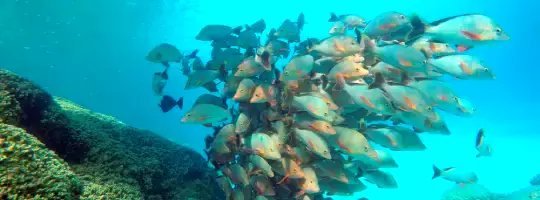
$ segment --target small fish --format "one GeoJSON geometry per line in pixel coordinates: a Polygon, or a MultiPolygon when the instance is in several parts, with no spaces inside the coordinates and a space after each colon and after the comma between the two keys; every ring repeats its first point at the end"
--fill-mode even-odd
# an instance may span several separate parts
{"type": "Polygon", "coordinates": [[[458,45],[458,51],[462,52],[474,47],[475,46],[509,40],[509,37],[494,20],[486,16],[478,14],[464,14],[445,18],[444,18],[428,24],[426,23],[417,15],[411,16],[411,23],[414,28],[413,32],[409,38],[413,38],[423,36],[430,38],[431,41],[440,41],[446,43],[458,45]]]}
{"type": "Polygon", "coordinates": [[[342,77],[345,81],[350,82],[362,79],[362,77],[369,75],[369,71],[364,67],[362,63],[357,63],[350,60],[345,60],[341,62],[340,62],[331,69],[328,75],[328,80],[332,82],[335,82],[338,75],[342,77]]]}
{"type": "Polygon", "coordinates": [[[237,118],[235,128],[235,133],[245,133],[249,127],[251,122],[251,120],[246,113],[242,112],[241,112],[239,116],[237,118]]]}
{"type": "Polygon", "coordinates": [[[484,131],[484,129],[480,129],[477,134],[476,139],[475,145],[478,152],[478,153],[476,156],[477,158],[482,157],[491,157],[493,152],[492,146],[490,144],[486,139],[484,131]]]}
{"type": "Polygon", "coordinates": [[[165,66],[169,66],[168,62],[175,62],[180,63],[184,57],[182,53],[174,46],[170,44],[166,43],[162,43],[151,50],[146,57],[146,60],[156,63],[161,63],[165,65],[165,66]]]}
{"type": "Polygon", "coordinates": [[[238,36],[238,41],[237,46],[242,48],[246,49],[254,47],[258,47],[260,44],[259,38],[256,36],[254,31],[248,29],[241,32],[238,36]]]}
{"type": "Polygon", "coordinates": [[[419,137],[417,133],[410,129],[410,128],[398,125],[399,126],[384,126],[380,127],[376,126],[369,126],[363,133],[372,141],[384,147],[394,151],[422,151],[426,149],[425,145],[419,137]]]}
{"type": "Polygon", "coordinates": [[[252,187],[255,191],[258,196],[254,199],[260,200],[258,199],[265,199],[267,198],[263,196],[275,196],[276,194],[272,182],[265,176],[260,175],[257,175],[250,177],[250,183],[252,187]]]}
{"type": "Polygon", "coordinates": [[[328,136],[328,140],[330,144],[334,147],[338,149],[343,153],[352,156],[366,156],[375,160],[380,161],[377,152],[373,148],[365,137],[365,136],[358,132],[352,129],[347,128],[338,126],[333,126],[337,134],[328,136]]]}
{"type": "Polygon", "coordinates": [[[300,113],[296,113],[294,117],[295,123],[301,128],[317,132],[321,134],[325,134],[332,135],[336,134],[336,132],[331,123],[328,122],[323,120],[319,120],[313,117],[309,114],[307,112],[304,112],[300,113]]]}
{"type": "Polygon", "coordinates": [[[288,19],[283,22],[274,34],[277,38],[281,38],[286,40],[290,43],[293,42],[299,42],[300,40],[300,30],[298,26],[294,23],[288,19]]]}
{"type": "Polygon", "coordinates": [[[238,184],[247,185],[249,184],[248,176],[244,168],[238,164],[234,164],[229,167],[231,171],[232,175],[231,180],[234,184],[238,184]]]}
{"type": "Polygon", "coordinates": [[[235,94],[234,95],[232,99],[236,101],[249,101],[252,96],[256,87],[256,84],[252,79],[248,78],[244,78],[239,84],[235,94]]]}
{"type": "Polygon", "coordinates": [[[217,182],[220,188],[225,194],[227,196],[231,195],[232,191],[232,187],[230,181],[228,180],[230,179],[225,176],[219,176],[221,177],[217,177],[216,183],[217,182]]]}
{"type": "Polygon", "coordinates": [[[363,28],[367,26],[367,24],[364,18],[360,16],[351,14],[341,15],[337,16],[335,13],[331,13],[331,16],[328,22],[337,22],[339,21],[345,24],[346,28],[350,30],[354,28],[363,28]]]}
{"type": "Polygon", "coordinates": [[[197,104],[190,109],[185,115],[182,119],[182,123],[195,124],[209,124],[224,121],[232,116],[228,110],[218,106],[210,104],[197,104]]]}
{"type": "Polygon", "coordinates": [[[205,41],[221,40],[227,37],[231,34],[233,33],[238,34],[242,28],[242,27],[231,28],[231,27],[224,25],[208,25],[204,27],[200,30],[200,31],[195,38],[196,40],[205,41]]]}
{"type": "Polygon", "coordinates": [[[297,18],[296,24],[297,24],[299,30],[303,30],[304,25],[306,24],[305,20],[305,16],[302,11],[297,18]]]}
{"type": "Polygon", "coordinates": [[[394,177],[393,175],[388,172],[383,171],[379,170],[374,170],[372,171],[367,171],[365,175],[364,175],[367,181],[377,185],[379,189],[380,188],[398,188],[397,182],[394,177]]]}
{"type": "Polygon", "coordinates": [[[274,177],[274,173],[272,170],[272,168],[265,159],[257,155],[250,155],[249,157],[249,161],[258,168],[262,170],[263,173],[267,176],[271,178],[274,177]]]}
{"type": "Polygon", "coordinates": [[[383,36],[401,29],[404,27],[412,27],[408,17],[403,14],[393,11],[389,11],[391,12],[386,12],[381,14],[377,16],[371,21],[367,25],[364,29],[363,33],[371,38],[375,38],[383,36]]]}
{"type": "Polygon", "coordinates": [[[356,38],[349,36],[340,35],[336,35],[325,39],[318,44],[312,44],[310,50],[318,52],[326,56],[337,57],[344,57],[352,55],[363,52],[365,43],[360,40],[356,38]]]}
{"type": "Polygon", "coordinates": [[[376,46],[371,40],[367,40],[366,44],[377,56],[382,61],[405,71],[416,72],[427,72],[430,60],[428,58],[425,52],[422,51],[409,46],[398,44],[394,44],[382,46],[376,46]]]}
{"type": "Polygon", "coordinates": [[[306,111],[315,118],[328,121],[332,121],[329,115],[329,110],[328,106],[325,101],[320,98],[319,98],[312,96],[294,96],[292,102],[293,107],[306,111]]]}
{"type": "Polygon", "coordinates": [[[348,93],[352,99],[355,104],[360,106],[372,112],[384,114],[389,115],[395,114],[395,109],[390,99],[384,94],[383,90],[377,90],[369,89],[369,86],[365,85],[351,85],[345,82],[341,75],[337,75],[337,82],[334,88],[338,90],[342,89],[348,93]]]}
{"type": "Polygon", "coordinates": [[[325,140],[325,139],[313,132],[312,131],[295,128],[294,130],[300,142],[304,144],[308,150],[324,158],[328,159],[332,159],[328,145],[325,140]]]}
{"type": "Polygon", "coordinates": [[[283,71],[283,73],[281,77],[281,81],[284,81],[297,80],[305,76],[310,73],[313,68],[314,62],[314,58],[310,55],[306,55],[302,56],[299,56],[292,59],[285,67],[283,71]]]}
{"type": "Polygon", "coordinates": [[[460,168],[455,167],[451,167],[443,169],[442,170],[437,167],[434,164],[433,167],[434,174],[432,178],[433,179],[440,177],[450,181],[455,182],[459,184],[475,184],[478,182],[478,178],[476,174],[473,172],[460,168]]]}
{"type": "Polygon", "coordinates": [[[206,84],[218,78],[222,73],[220,70],[197,70],[199,71],[195,71],[189,75],[184,90],[188,90],[193,89],[200,87],[202,87],[206,84]]]}
{"type": "Polygon", "coordinates": [[[269,102],[271,106],[275,106],[277,105],[276,96],[278,92],[276,88],[273,85],[265,83],[263,83],[256,87],[250,100],[250,103],[262,103],[269,102]]]}
{"type": "Polygon", "coordinates": [[[164,113],[168,112],[176,106],[178,106],[181,110],[183,107],[183,97],[179,98],[179,100],[177,101],[172,97],[168,95],[164,95],[161,100],[160,104],[158,104],[158,105],[164,113]]]}
{"type": "Polygon", "coordinates": [[[162,96],[163,94],[163,90],[166,85],[167,82],[164,79],[162,75],[163,74],[159,72],[155,72],[152,81],[152,89],[155,94],[159,96],[162,96]]]}
{"type": "Polygon", "coordinates": [[[428,58],[430,58],[433,56],[443,56],[455,54],[456,50],[453,48],[447,43],[440,43],[431,41],[429,38],[420,37],[418,38],[413,40],[407,41],[407,45],[411,46],[419,50],[426,52],[428,58]]]}
{"type": "Polygon", "coordinates": [[[338,21],[334,23],[330,29],[329,34],[333,36],[336,35],[344,35],[346,33],[347,29],[347,28],[346,24],[340,21],[338,21]]]}
{"type": "Polygon", "coordinates": [[[496,79],[496,75],[493,74],[492,70],[484,66],[483,62],[477,58],[469,55],[455,54],[457,55],[451,55],[440,57],[436,59],[431,61],[431,65],[438,71],[444,74],[446,74],[459,79],[470,80],[492,80],[496,79]]]}
{"type": "Polygon", "coordinates": [[[246,25],[246,30],[250,30],[256,33],[257,33],[261,34],[266,28],[266,24],[264,20],[265,19],[261,19],[250,25],[251,26],[246,25]]]}
{"type": "Polygon", "coordinates": [[[238,71],[236,71],[235,76],[244,77],[250,77],[257,76],[259,75],[265,71],[265,67],[264,66],[261,62],[256,60],[256,58],[252,56],[245,59],[238,66],[238,71]]]}

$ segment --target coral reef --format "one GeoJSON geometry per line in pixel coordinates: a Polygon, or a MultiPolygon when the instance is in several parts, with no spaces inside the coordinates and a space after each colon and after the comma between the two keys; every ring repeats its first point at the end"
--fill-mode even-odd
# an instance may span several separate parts
{"type": "Polygon", "coordinates": [[[530,181],[530,184],[533,185],[540,185],[540,174],[537,174],[537,175],[533,177],[530,181]]]}
{"type": "Polygon", "coordinates": [[[60,158],[53,152],[45,148],[45,145],[32,136],[21,129],[16,127],[4,124],[0,124],[0,199],[73,199],[77,196],[82,193],[83,187],[79,178],[70,169],[67,163],[60,158]]]}
{"type": "Polygon", "coordinates": [[[530,186],[528,187],[527,187],[511,193],[505,197],[499,200],[540,200],[540,186],[530,186]]]}
{"type": "Polygon", "coordinates": [[[467,184],[467,185],[460,186],[462,185],[457,185],[453,187],[447,191],[443,194],[442,200],[499,200],[504,196],[502,195],[493,193],[485,187],[483,185],[475,184],[467,184]]]}
{"type": "Polygon", "coordinates": [[[84,187],[83,192],[78,196],[82,199],[158,199],[169,200],[193,198],[209,200],[222,199],[223,195],[215,182],[215,174],[201,155],[190,149],[171,142],[151,132],[131,127],[111,117],[90,111],[61,98],[54,98],[31,82],[25,79],[5,70],[0,70],[0,122],[23,128],[33,135],[71,166],[71,174],[77,174],[84,187]]]}

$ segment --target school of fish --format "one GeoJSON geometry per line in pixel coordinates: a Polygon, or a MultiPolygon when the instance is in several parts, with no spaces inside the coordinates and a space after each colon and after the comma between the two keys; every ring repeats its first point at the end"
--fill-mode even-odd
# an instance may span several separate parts
{"type": "MultiPolygon", "coordinates": [[[[328,37],[321,39],[300,36],[307,20],[302,12],[295,21],[288,19],[265,34],[266,22],[262,19],[250,25],[234,27],[223,25],[206,25],[194,39],[209,42],[212,47],[211,59],[205,63],[197,54],[198,49],[186,56],[172,44],[162,43],[149,52],[146,60],[164,65],[165,70],[154,74],[152,88],[155,94],[163,97],[159,105],[164,113],[176,107],[183,108],[183,98],[177,99],[163,94],[171,64],[178,63],[187,80],[184,92],[197,88],[205,88],[210,94],[201,95],[181,119],[181,123],[202,125],[213,128],[214,133],[205,138],[208,161],[218,174],[217,181],[228,199],[236,200],[253,199],[323,199],[323,195],[338,195],[349,196],[367,189],[366,182],[381,188],[398,188],[397,180],[384,168],[399,168],[392,156],[392,151],[422,151],[427,149],[418,134],[433,134],[450,135],[451,131],[440,113],[445,112],[458,116],[472,116],[475,111],[474,106],[451,87],[444,77],[451,77],[458,80],[494,80],[497,76],[479,59],[466,53],[469,49],[509,40],[509,36],[489,17],[479,14],[467,14],[449,17],[428,23],[417,15],[407,15],[392,11],[379,14],[370,20],[354,14],[338,15],[331,13],[328,37]],[[288,61],[282,67],[275,64],[280,60],[288,61]]],[[[475,184],[479,180],[474,172],[457,167],[439,168],[433,165],[434,178],[440,177],[458,184],[475,184]]],[[[475,146],[478,152],[477,157],[490,157],[493,151],[483,129],[476,134],[475,146]]]]}

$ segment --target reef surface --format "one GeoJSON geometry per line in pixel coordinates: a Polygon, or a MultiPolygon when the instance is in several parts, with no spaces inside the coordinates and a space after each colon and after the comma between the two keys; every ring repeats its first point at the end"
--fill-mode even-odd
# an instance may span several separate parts
{"type": "Polygon", "coordinates": [[[152,132],[135,128],[121,122],[113,117],[93,112],[65,99],[52,96],[34,83],[7,70],[0,70],[0,195],[0,199],[138,199],[165,200],[184,200],[190,198],[204,200],[225,199],[215,180],[215,174],[201,155],[192,149],[169,141],[152,132]]]}

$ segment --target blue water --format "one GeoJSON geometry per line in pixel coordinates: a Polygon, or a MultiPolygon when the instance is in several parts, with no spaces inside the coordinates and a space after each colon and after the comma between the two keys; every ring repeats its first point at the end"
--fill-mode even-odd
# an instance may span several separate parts
{"type": "MultiPolygon", "coordinates": [[[[95,111],[111,115],[135,127],[153,131],[177,143],[189,146],[201,152],[204,147],[204,137],[212,131],[201,126],[180,124],[180,119],[184,112],[176,109],[164,115],[157,106],[159,98],[151,90],[152,73],[161,70],[162,66],[146,62],[144,58],[150,49],[160,43],[165,42],[173,44],[186,53],[198,48],[204,61],[208,61],[210,50],[209,43],[194,40],[195,35],[205,24],[223,24],[232,26],[250,24],[264,17],[268,27],[277,27],[286,18],[295,19],[300,12],[304,12],[308,24],[304,27],[303,37],[325,37],[330,25],[327,21],[330,12],[341,14],[353,13],[362,15],[369,19],[382,12],[392,10],[407,13],[417,13],[429,21],[463,13],[481,13],[492,17],[511,37],[511,41],[475,48],[469,53],[482,59],[498,75],[495,81],[451,81],[458,93],[473,103],[477,110],[476,115],[469,118],[446,116],[452,136],[421,135],[428,148],[426,152],[393,152],[394,157],[401,167],[392,171],[398,181],[399,189],[378,189],[373,187],[359,194],[373,200],[398,199],[433,200],[454,184],[444,180],[431,180],[431,165],[436,164],[441,167],[456,166],[471,167],[478,175],[481,183],[496,192],[510,192],[528,185],[528,180],[540,171],[540,166],[537,153],[540,140],[538,129],[540,108],[537,81],[539,77],[538,60],[540,29],[539,0],[494,1],[480,0],[456,0],[440,3],[419,0],[353,1],[291,1],[277,0],[271,1],[161,0],[97,0],[93,1],[75,0],[1,0],[0,5],[0,67],[9,69],[38,83],[54,95],[64,97],[95,111]],[[487,136],[493,140],[494,157],[475,159],[474,138],[479,128],[485,128],[487,136]]],[[[185,104],[188,108],[205,89],[183,91],[186,78],[173,70],[165,92],[177,98],[185,96],[185,104]]],[[[356,199],[350,197],[339,199],[356,199]]]]}

